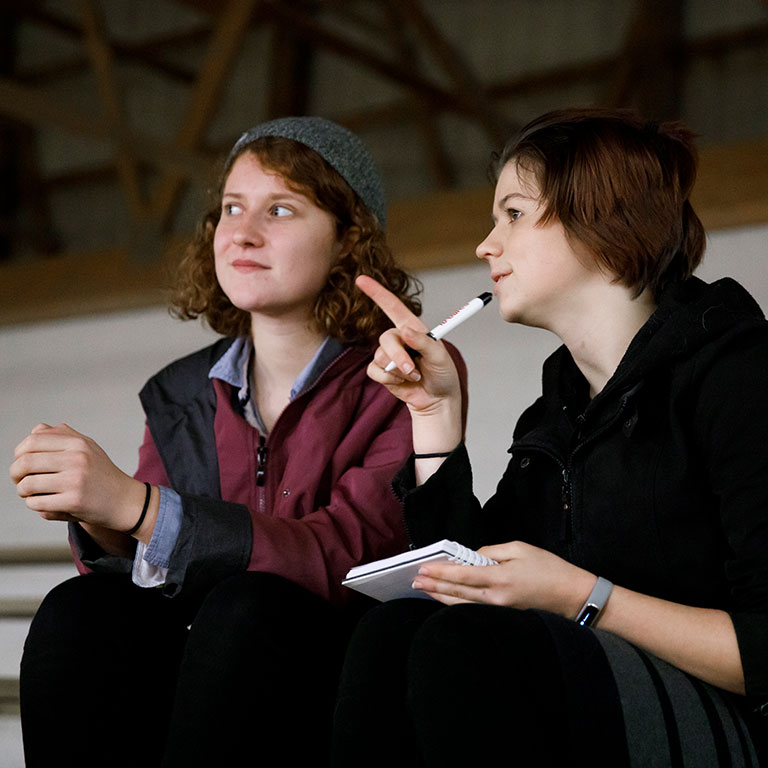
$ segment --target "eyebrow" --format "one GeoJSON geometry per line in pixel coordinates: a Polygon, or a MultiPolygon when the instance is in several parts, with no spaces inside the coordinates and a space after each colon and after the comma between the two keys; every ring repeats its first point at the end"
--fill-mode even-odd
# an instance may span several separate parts
{"type": "MultiPolygon", "coordinates": [[[[504,196],[495,207],[503,211],[505,207],[510,200],[517,199],[533,202],[536,202],[534,198],[518,192],[512,192],[504,196]]],[[[494,225],[497,223],[497,216],[492,212],[491,218],[494,225]]]]}
{"type": "Polygon", "coordinates": [[[523,200],[534,201],[534,198],[517,192],[513,192],[506,195],[499,201],[499,207],[503,207],[509,200],[514,199],[521,199],[523,200]]]}
{"type": "MultiPolygon", "coordinates": [[[[287,191],[285,192],[278,192],[270,193],[267,197],[269,201],[284,199],[289,199],[299,201],[307,199],[305,195],[287,191]]],[[[228,191],[222,191],[222,199],[228,197],[240,199],[244,199],[248,196],[246,192],[228,191]]]]}

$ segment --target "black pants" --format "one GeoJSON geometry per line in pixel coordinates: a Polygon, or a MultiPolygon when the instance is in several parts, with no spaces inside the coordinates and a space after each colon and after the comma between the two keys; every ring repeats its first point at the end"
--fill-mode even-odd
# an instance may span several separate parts
{"type": "Polygon", "coordinates": [[[426,766],[438,768],[455,764],[495,763],[538,768],[585,763],[613,768],[628,766],[756,766],[756,760],[746,732],[722,691],[693,680],[683,673],[608,633],[590,631],[551,613],[474,604],[447,607],[432,601],[408,599],[383,604],[366,615],[352,638],[341,679],[334,726],[333,764],[339,768],[358,766],[426,766]]]}
{"type": "Polygon", "coordinates": [[[136,588],[127,576],[91,574],[66,581],[48,594],[33,622],[25,646],[21,669],[21,711],[25,754],[28,768],[83,765],[188,767],[242,764],[244,754],[250,765],[268,764],[268,757],[277,751],[286,764],[327,765],[333,702],[352,617],[296,585],[272,574],[244,573],[220,583],[194,610],[180,598],[166,599],[157,590],[136,588]]]}

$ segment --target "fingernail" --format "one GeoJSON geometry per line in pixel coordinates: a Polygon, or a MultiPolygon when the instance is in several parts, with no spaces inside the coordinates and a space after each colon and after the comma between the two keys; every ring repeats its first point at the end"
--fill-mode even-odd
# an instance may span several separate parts
{"type": "Polygon", "coordinates": [[[423,585],[421,581],[417,579],[413,581],[412,586],[413,589],[421,589],[423,585]]]}
{"type": "Polygon", "coordinates": [[[414,370],[411,374],[410,372],[409,378],[413,381],[418,381],[421,379],[421,375],[419,371],[418,370],[414,370]]]}

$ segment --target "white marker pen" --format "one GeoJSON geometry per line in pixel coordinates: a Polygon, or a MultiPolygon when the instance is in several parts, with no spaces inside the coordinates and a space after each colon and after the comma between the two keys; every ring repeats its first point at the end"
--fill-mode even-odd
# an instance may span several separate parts
{"type": "MultiPolygon", "coordinates": [[[[426,334],[435,340],[441,339],[448,333],[456,327],[475,314],[492,300],[492,294],[489,292],[485,292],[472,299],[444,320],[438,325],[426,334]]],[[[388,372],[394,370],[397,366],[393,360],[383,369],[388,372]]]]}

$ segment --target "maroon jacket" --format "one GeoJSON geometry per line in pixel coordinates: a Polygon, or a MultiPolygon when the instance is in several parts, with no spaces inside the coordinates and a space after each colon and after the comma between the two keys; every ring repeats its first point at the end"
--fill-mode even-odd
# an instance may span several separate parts
{"type": "MultiPolygon", "coordinates": [[[[278,574],[333,602],[343,602],[350,592],[339,584],[350,566],[400,552],[408,547],[399,502],[391,490],[391,479],[412,450],[409,412],[385,388],[367,378],[366,369],[373,353],[370,348],[348,347],[309,388],[286,407],[266,440],[238,413],[234,389],[222,381],[208,379],[208,371],[232,341],[224,339],[209,347],[175,362],[153,377],[140,393],[147,418],[147,430],[136,478],[172,488],[182,496],[183,512],[182,527],[171,561],[164,591],[170,596],[183,589],[204,593],[220,579],[245,568],[278,574]]],[[[115,570],[116,561],[103,553],[83,554],[83,565],[96,570],[115,570]]],[[[466,371],[458,352],[452,350],[465,388],[466,371]]]]}

